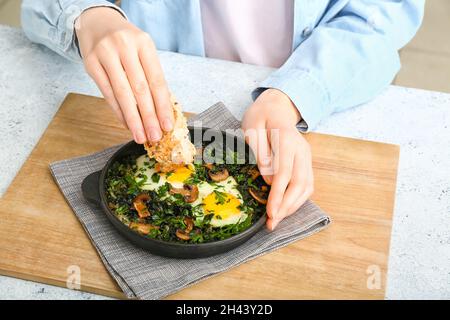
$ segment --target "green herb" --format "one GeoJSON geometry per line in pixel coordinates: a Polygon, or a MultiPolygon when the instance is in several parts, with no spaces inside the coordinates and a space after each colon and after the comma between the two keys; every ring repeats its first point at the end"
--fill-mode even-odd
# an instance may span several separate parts
{"type": "Polygon", "coordinates": [[[124,214],[128,213],[130,209],[129,208],[127,205],[124,205],[117,207],[115,210],[117,214],[124,214]]]}
{"type": "Polygon", "coordinates": [[[214,190],[214,193],[217,201],[216,204],[224,204],[226,199],[227,199],[227,194],[223,192],[216,190],[214,190]]]}
{"type": "Polygon", "coordinates": [[[158,183],[160,180],[160,175],[157,173],[153,173],[151,177],[151,179],[154,183],[158,183]]]}

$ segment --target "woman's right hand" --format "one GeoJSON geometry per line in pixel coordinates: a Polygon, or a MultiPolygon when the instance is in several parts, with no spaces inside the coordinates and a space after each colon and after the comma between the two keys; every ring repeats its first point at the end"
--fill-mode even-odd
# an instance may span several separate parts
{"type": "Polygon", "coordinates": [[[157,54],[155,46],[149,35],[128,22],[117,10],[107,7],[96,7],[84,11],[76,21],[76,32],[81,53],[87,73],[93,78],[106,100],[113,109],[124,125],[130,129],[136,142],[141,144],[147,141],[158,141],[162,136],[162,130],[169,131],[173,129],[173,112],[170,100],[170,95],[157,54]]]}

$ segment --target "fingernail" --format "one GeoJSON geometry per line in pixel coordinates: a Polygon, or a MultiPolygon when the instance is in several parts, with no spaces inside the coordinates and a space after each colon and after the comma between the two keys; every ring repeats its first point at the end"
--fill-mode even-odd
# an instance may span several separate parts
{"type": "Polygon", "coordinates": [[[149,134],[150,136],[150,140],[153,141],[159,141],[161,138],[161,132],[159,130],[155,129],[151,129],[149,134]]]}
{"type": "Polygon", "coordinates": [[[265,157],[261,159],[261,165],[264,167],[269,167],[269,166],[271,163],[271,158],[269,157],[265,157]]]}
{"type": "Polygon", "coordinates": [[[272,220],[272,229],[271,230],[273,231],[279,223],[279,220],[272,220]]]}
{"type": "Polygon", "coordinates": [[[134,140],[139,144],[140,144],[144,143],[146,139],[145,135],[143,131],[138,131],[134,133],[134,140]]]}
{"type": "Polygon", "coordinates": [[[268,185],[271,185],[273,180],[273,176],[271,175],[267,175],[263,176],[263,177],[265,181],[268,185]]]}
{"type": "Polygon", "coordinates": [[[162,122],[163,130],[166,131],[171,131],[173,128],[173,124],[171,120],[169,119],[171,118],[165,118],[162,122]]]}

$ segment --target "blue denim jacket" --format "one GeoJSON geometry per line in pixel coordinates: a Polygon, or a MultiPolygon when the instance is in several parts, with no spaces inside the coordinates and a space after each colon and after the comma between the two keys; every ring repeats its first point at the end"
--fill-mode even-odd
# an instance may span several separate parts
{"type": "MultiPolygon", "coordinates": [[[[295,4],[293,42],[293,53],[283,66],[274,72],[253,91],[254,100],[265,88],[276,88],[287,94],[298,108],[303,118],[303,129],[315,127],[320,120],[335,112],[352,107],[372,99],[392,81],[400,66],[398,50],[414,36],[422,20],[425,0],[294,0],[295,4]]],[[[74,21],[84,9],[96,6],[109,6],[117,8],[134,24],[151,35],[158,49],[200,56],[205,55],[200,13],[200,0],[121,0],[121,8],[114,7],[113,1],[99,0],[24,0],[22,6],[22,23],[25,33],[31,40],[45,45],[62,55],[73,60],[81,60],[74,38],[74,21]]]]}

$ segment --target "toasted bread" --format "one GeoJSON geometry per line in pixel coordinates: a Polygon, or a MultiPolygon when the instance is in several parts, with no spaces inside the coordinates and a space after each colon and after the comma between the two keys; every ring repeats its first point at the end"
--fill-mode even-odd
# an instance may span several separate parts
{"type": "Polygon", "coordinates": [[[196,151],[195,147],[190,140],[189,133],[187,126],[187,121],[181,110],[180,104],[179,104],[172,95],[171,99],[174,115],[174,127],[172,131],[163,133],[161,140],[155,143],[146,142],[144,146],[150,158],[154,158],[159,164],[159,167],[162,172],[169,172],[176,165],[193,163],[196,151]]]}

